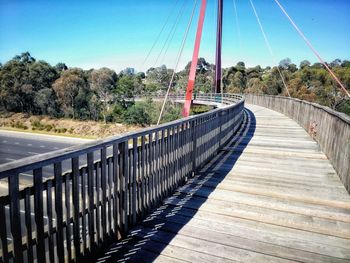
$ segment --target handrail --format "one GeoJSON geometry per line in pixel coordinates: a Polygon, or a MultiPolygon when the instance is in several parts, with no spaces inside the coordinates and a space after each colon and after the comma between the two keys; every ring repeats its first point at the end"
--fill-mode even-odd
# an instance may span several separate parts
{"type": "Polygon", "coordinates": [[[171,193],[200,167],[216,154],[219,148],[226,143],[239,128],[243,120],[244,98],[233,94],[200,94],[196,97],[204,101],[218,101],[220,106],[212,111],[141,130],[99,140],[57,151],[26,158],[6,164],[0,165],[0,179],[8,185],[9,195],[0,197],[0,222],[6,222],[0,226],[0,261],[8,262],[11,258],[17,262],[24,262],[24,256],[31,260],[56,262],[77,261],[95,254],[98,248],[125,235],[130,227],[134,225],[151,209],[160,204],[161,200],[171,193]],[[23,178],[24,172],[33,175],[29,182],[23,178]]]}

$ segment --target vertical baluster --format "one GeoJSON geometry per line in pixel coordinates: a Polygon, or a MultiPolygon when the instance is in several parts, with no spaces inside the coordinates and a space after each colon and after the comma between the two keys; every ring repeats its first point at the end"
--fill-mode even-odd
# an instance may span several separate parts
{"type": "Polygon", "coordinates": [[[68,261],[71,261],[72,257],[71,238],[71,211],[70,207],[71,207],[70,187],[70,178],[69,174],[66,174],[65,179],[65,196],[66,216],[66,242],[68,253],[68,261]]]}
{"type": "Polygon", "coordinates": [[[29,263],[34,262],[33,246],[33,242],[32,231],[33,233],[32,226],[32,222],[31,218],[32,214],[31,207],[31,201],[30,188],[26,188],[25,191],[24,209],[25,213],[25,222],[27,233],[26,231],[27,238],[26,236],[27,242],[27,255],[28,261],[29,263]]]}
{"type": "Polygon", "coordinates": [[[89,245],[90,251],[91,253],[94,249],[95,245],[95,237],[94,216],[94,185],[93,181],[94,173],[94,156],[93,152],[89,152],[88,154],[87,152],[88,172],[88,196],[89,200],[88,217],[89,227],[88,225],[89,233],[89,245]]]}
{"type": "Polygon", "coordinates": [[[76,157],[72,158],[72,183],[73,205],[72,203],[74,211],[73,220],[73,238],[75,253],[75,261],[78,261],[80,257],[81,252],[80,251],[80,227],[79,218],[80,210],[79,189],[79,157],[76,157]]]}
{"type": "Polygon", "coordinates": [[[14,257],[16,262],[23,262],[22,241],[21,227],[17,227],[21,225],[20,218],[20,212],[19,189],[19,176],[18,174],[14,174],[8,177],[8,185],[10,200],[10,213],[11,231],[13,239],[14,253],[14,257]]]}
{"type": "Polygon", "coordinates": [[[175,126],[171,127],[170,145],[171,149],[170,162],[171,162],[170,169],[170,173],[171,179],[170,177],[171,185],[171,193],[174,189],[175,185],[175,127],[173,127],[175,126]]]}
{"type": "Polygon", "coordinates": [[[54,252],[54,237],[53,224],[52,205],[52,181],[50,180],[48,181],[47,182],[47,210],[48,230],[48,240],[49,256],[50,262],[54,262],[55,253],[54,252]]]}
{"type": "Polygon", "coordinates": [[[165,179],[166,195],[170,194],[169,193],[170,168],[170,130],[171,129],[167,128],[166,133],[166,155],[165,153],[166,160],[165,179]]]}
{"type": "Polygon", "coordinates": [[[163,128],[161,132],[160,151],[160,179],[161,185],[160,183],[161,195],[161,200],[164,198],[165,194],[165,153],[166,155],[165,148],[165,131],[163,128]]]}
{"type": "Polygon", "coordinates": [[[100,230],[101,226],[100,211],[101,211],[100,206],[100,190],[101,184],[100,167],[100,163],[96,163],[94,164],[95,174],[95,180],[96,198],[96,204],[95,202],[96,208],[95,213],[96,219],[95,223],[96,235],[96,241],[97,245],[99,244],[101,236],[101,234],[100,230]]]}
{"type": "Polygon", "coordinates": [[[82,255],[83,254],[85,255],[87,248],[87,241],[86,232],[87,234],[86,225],[86,176],[87,172],[85,166],[81,171],[80,175],[81,179],[81,187],[82,205],[82,233],[83,251],[82,255]]]}
{"type": "Polygon", "coordinates": [[[137,181],[137,177],[136,179],[137,171],[137,137],[134,137],[133,140],[133,153],[132,158],[133,156],[132,163],[132,168],[133,166],[132,173],[132,192],[130,193],[132,196],[132,209],[131,213],[132,217],[132,224],[135,225],[136,223],[136,212],[137,200],[136,196],[137,192],[136,193],[137,181]]]}
{"type": "Polygon", "coordinates": [[[159,203],[159,141],[158,143],[159,135],[157,130],[155,133],[154,156],[154,179],[155,197],[155,204],[158,205],[159,203]]]}
{"type": "Polygon", "coordinates": [[[107,233],[110,237],[112,234],[112,198],[113,200],[112,195],[113,175],[113,171],[112,160],[110,157],[108,160],[107,158],[107,163],[108,179],[107,177],[108,184],[107,201],[108,199],[107,205],[108,203],[108,218],[107,220],[108,224],[107,233]]]}
{"type": "Polygon", "coordinates": [[[121,238],[120,233],[120,216],[119,218],[120,208],[119,204],[120,200],[120,180],[119,175],[120,177],[119,168],[120,170],[119,159],[119,145],[117,144],[113,144],[113,170],[114,190],[114,211],[113,215],[114,223],[114,231],[117,239],[121,238]]]}
{"type": "Polygon", "coordinates": [[[0,222],[2,222],[0,225],[0,237],[2,245],[2,258],[4,262],[9,262],[8,244],[7,235],[6,223],[4,222],[7,222],[6,217],[5,211],[5,207],[1,202],[0,204],[0,222]]]}
{"type": "Polygon", "coordinates": [[[38,168],[40,169],[36,169],[33,171],[34,177],[34,198],[35,220],[36,224],[37,242],[37,254],[38,262],[46,262],[45,249],[44,225],[43,202],[43,195],[42,168],[38,168]]]}
{"type": "Polygon", "coordinates": [[[141,139],[141,189],[142,203],[141,214],[142,218],[144,216],[147,204],[147,202],[146,197],[147,199],[146,192],[146,177],[145,179],[146,172],[145,174],[146,169],[145,156],[146,158],[145,140],[145,136],[142,136],[141,139]]]}
{"type": "Polygon", "coordinates": [[[106,220],[106,208],[107,198],[106,193],[107,189],[106,180],[107,174],[106,170],[107,166],[106,147],[103,147],[101,150],[101,177],[102,197],[101,214],[102,223],[101,221],[102,227],[102,240],[104,240],[106,236],[107,231],[106,230],[107,221],[106,220]]]}
{"type": "Polygon", "coordinates": [[[61,162],[54,164],[54,168],[55,188],[55,198],[56,222],[56,230],[57,254],[59,262],[62,263],[65,261],[64,256],[64,240],[63,229],[64,231],[63,224],[63,216],[62,195],[62,166],[61,162]]]}
{"type": "Polygon", "coordinates": [[[123,161],[124,161],[123,165],[124,171],[123,175],[124,183],[124,198],[123,202],[124,202],[123,206],[124,210],[124,233],[126,234],[128,230],[129,214],[129,209],[128,211],[129,205],[129,148],[128,141],[125,141],[124,144],[124,156],[123,161]]]}
{"type": "Polygon", "coordinates": [[[154,176],[153,172],[154,162],[154,152],[153,145],[154,147],[153,139],[153,135],[151,132],[149,135],[149,186],[150,194],[149,192],[150,198],[150,207],[153,207],[154,203],[154,176]]]}
{"type": "Polygon", "coordinates": [[[146,177],[147,181],[146,187],[147,197],[147,211],[149,212],[151,208],[152,204],[152,194],[151,175],[151,145],[152,139],[150,133],[148,136],[148,143],[146,147],[146,160],[147,164],[146,165],[147,169],[147,173],[146,177]]]}

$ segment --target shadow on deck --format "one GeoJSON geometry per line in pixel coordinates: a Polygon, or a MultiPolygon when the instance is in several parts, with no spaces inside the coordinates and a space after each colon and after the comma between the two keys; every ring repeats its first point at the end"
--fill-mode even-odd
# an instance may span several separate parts
{"type": "MultiPolygon", "coordinates": [[[[237,133],[224,148],[220,150],[216,157],[210,162],[200,169],[194,178],[190,179],[184,186],[178,188],[173,195],[165,200],[162,206],[153,211],[146,219],[139,223],[139,225],[131,230],[127,238],[111,245],[105,253],[97,259],[97,262],[151,262],[155,261],[180,262],[179,257],[168,255],[160,255],[165,248],[171,248],[171,242],[174,238],[194,216],[202,205],[206,202],[208,197],[225,178],[241,155],[253,136],[256,128],[256,120],[252,111],[245,109],[244,116],[244,123],[237,133]]],[[[202,262],[215,260],[214,256],[177,247],[172,253],[188,253],[191,261],[198,261],[202,262]]],[[[195,233],[186,230],[190,236],[195,233]]],[[[184,239],[183,242],[189,242],[184,239]]]]}

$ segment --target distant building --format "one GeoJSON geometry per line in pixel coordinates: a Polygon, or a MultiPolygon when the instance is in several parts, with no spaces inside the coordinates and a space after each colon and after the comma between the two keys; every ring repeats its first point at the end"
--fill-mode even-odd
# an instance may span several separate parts
{"type": "Polygon", "coordinates": [[[126,75],[134,75],[136,72],[134,68],[130,68],[128,67],[120,72],[123,74],[126,75]]]}

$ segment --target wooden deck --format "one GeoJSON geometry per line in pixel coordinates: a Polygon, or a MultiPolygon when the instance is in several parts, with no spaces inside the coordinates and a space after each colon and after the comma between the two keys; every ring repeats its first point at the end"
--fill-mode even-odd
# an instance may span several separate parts
{"type": "Polygon", "coordinates": [[[350,262],[350,198],[332,166],[316,144],[303,129],[290,119],[281,114],[262,107],[248,105],[245,124],[232,142],[221,150],[218,155],[184,186],[180,188],[144,221],[131,231],[128,238],[112,245],[104,255],[99,258],[98,262],[259,262],[350,262]]]}

